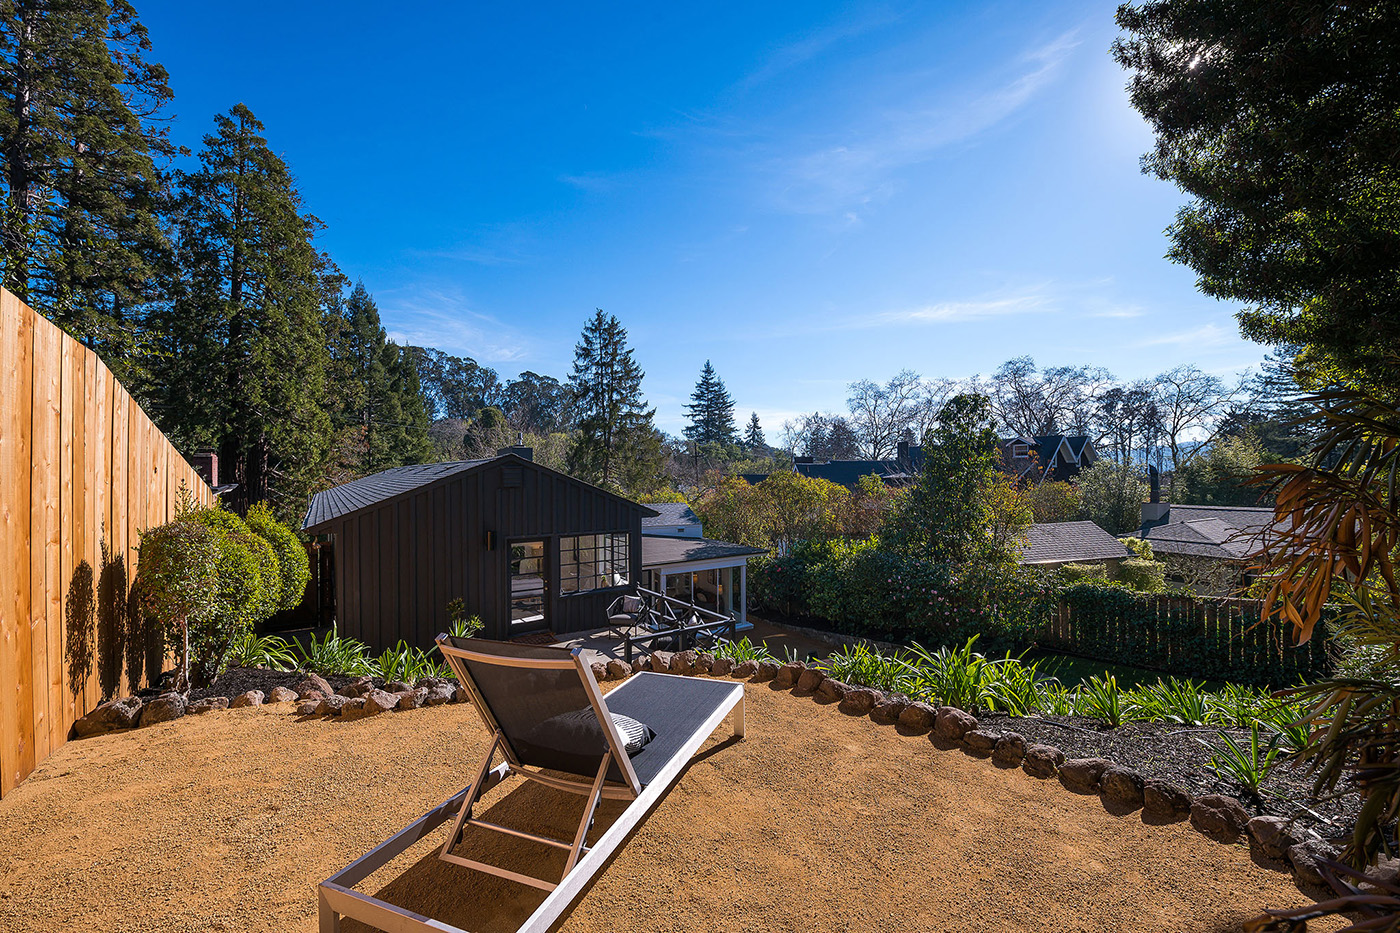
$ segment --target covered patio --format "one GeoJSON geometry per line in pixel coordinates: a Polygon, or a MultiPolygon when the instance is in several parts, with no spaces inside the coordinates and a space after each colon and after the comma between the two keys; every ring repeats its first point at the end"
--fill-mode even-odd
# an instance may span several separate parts
{"type": "Polygon", "coordinates": [[[741,627],[747,627],[747,563],[749,558],[764,553],[763,549],[698,537],[643,534],[641,586],[682,603],[738,620],[741,627]]]}

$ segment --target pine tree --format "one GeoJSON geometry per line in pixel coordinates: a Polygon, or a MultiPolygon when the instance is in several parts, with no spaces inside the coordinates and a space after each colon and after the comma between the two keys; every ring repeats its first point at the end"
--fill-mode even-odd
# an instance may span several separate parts
{"type": "Polygon", "coordinates": [[[692,422],[684,431],[687,437],[702,445],[711,444],[727,445],[735,443],[736,433],[733,414],[734,404],[722,381],[715,372],[711,362],[707,359],[691,398],[691,402],[684,406],[692,422]]]}
{"type": "Polygon", "coordinates": [[[140,319],[145,306],[168,284],[170,253],[162,222],[169,205],[169,180],[162,168],[174,153],[166,128],[155,118],[172,96],[163,66],[145,61],[151,45],[134,9],[122,0],[11,0],[0,7],[0,149],[4,163],[0,176],[0,262],[5,287],[96,351],[129,386],[138,374],[140,319]]]}
{"type": "Polygon", "coordinates": [[[429,421],[426,400],[419,388],[417,365],[414,357],[387,340],[377,306],[363,283],[357,282],[336,322],[331,376],[337,408],[335,418],[343,433],[348,433],[338,448],[342,459],[341,468],[356,475],[364,475],[404,464],[424,461],[433,451],[427,434],[429,421]]]}
{"type": "Polygon", "coordinates": [[[239,485],[234,501],[237,506],[269,500],[282,516],[298,514],[323,469],[332,434],[324,390],[329,359],[323,316],[328,290],[339,290],[339,275],[311,242],[320,222],[304,212],[288,168],[268,147],[259,122],[241,103],[216,119],[216,132],[206,137],[198,169],[182,178],[178,251],[182,286],[162,320],[167,348],[160,377],[171,432],[184,446],[213,445],[220,451],[221,473],[239,485]]]}
{"type": "Polygon", "coordinates": [[[598,309],[585,326],[576,349],[574,365],[569,381],[578,422],[578,433],[568,453],[569,471],[579,477],[610,488],[643,490],[660,474],[661,448],[652,424],[655,409],[647,408],[640,389],[644,375],[627,344],[627,332],[616,318],[598,309]]]}
{"type": "Polygon", "coordinates": [[[767,447],[766,439],[761,427],[759,417],[756,412],[752,412],[743,439],[744,445],[750,452],[755,454],[763,452],[767,447]]]}

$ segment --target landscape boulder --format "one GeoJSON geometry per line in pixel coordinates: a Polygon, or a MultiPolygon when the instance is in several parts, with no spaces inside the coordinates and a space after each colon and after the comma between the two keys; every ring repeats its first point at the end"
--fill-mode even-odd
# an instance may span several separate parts
{"type": "Polygon", "coordinates": [[[471,696],[464,686],[458,685],[453,688],[452,696],[450,702],[457,703],[467,703],[471,702],[471,696]]]}
{"type": "Polygon", "coordinates": [[[932,728],[936,720],[937,709],[929,704],[922,702],[909,702],[898,716],[898,723],[905,728],[919,732],[927,732],[932,728]]]}
{"type": "Polygon", "coordinates": [[[612,659],[606,665],[610,679],[621,680],[625,679],[631,675],[632,671],[632,665],[622,660],[616,659],[612,659]]]}
{"type": "Polygon", "coordinates": [[[670,666],[673,655],[669,652],[661,651],[655,651],[650,658],[652,671],[659,673],[665,673],[669,671],[670,666]]]}
{"type": "Polygon", "coordinates": [[[180,718],[186,713],[187,701],[183,695],[176,693],[162,695],[148,702],[141,708],[140,725],[144,727],[180,718]]]}
{"type": "Polygon", "coordinates": [[[839,702],[853,689],[850,685],[830,677],[824,677],[817,688],[818,695],[831,702],[839,702]]]}
{"type": "Polygon", "coordinates": [[[338,694],[332,694],[319,701],[316,708],[316,715],[327,716],[337,716],[342,714],[344,706],[353,700],[338,694]]]}
{"type": "Polygon", "coordinates": [[[773,681],[778,674],[780,667],[779,663],[775,661],[758,661],[754,679],[757,681],[773,681]]]}
{"type": "Polygon", "coordinates": [[[773,682],[775,687],[782,689],[789,689],[795,687],[802,674],[807,668],[804,664],[797,662],[789,662],[778,667],[774,673],[773,682]]]}
{"type": "Polygon", "coordinates": [[[304,679],[296,684],[293,688],[301,699],[319,699],[336,694],[335,690],[324,678],[317,674],[311,673],[304,679]]]}
{"type": "Polygon", "coordinates": [[[312,716],[317,714],[321,701],[313,699],[299,701],[295,710],[297,716],[312,716]]]}
{"type": "Polygon", "coordinates": [[[405,691],[413,689],[410,685],[402,681],[395,680],[387,683],[383,689],[387,692],[392,693],[401,693],[405,691]]]}
{"type": "Polygon", "coordinates": [[[758,663],[752,660],[746,660],[735,665],[730,675],[739,679],[747,679],[752,677],[758,672],[758,663]]]}
{"type": "Polygon", "coordinates": [[[1140,773],[1132,769],[1114,765],[1104,769],[1100,779],[1100,793],[1106,798],[1120,805],[1134,810],[1144,805],[1144,793],[1145,779],[1140,773]]]}
{"type": "Polygon", "coordinates": [[[734,662],[729,658],[720,657],[714,659],[713,665],[711,671],[715,676],[728,676],[733,672],[734,666],[734,662]]]}
{"type": "Polygon", "coordinates": [[[1144,811],[1161,819],[1173,820],[1189,816],[1191,809],[1191,797],[1185,789],[1175,784],[1158,780],[1146,780],[1143,789],[1144,811]]]}
{"type": "Polygon", "coordinates": [[[1337,860],[1339,856],[1337,849],[1325,841],[1314,838],[1298,842],[1288,847],[1286,851],[1288,861],[1292,868],[1295,882],[1301,886],[1322,887],[1329,886],[1321,874],[1322,867],[1321,860],[1337,860]]]}
{"type": "Polygon", "coordinates": [[[872,721],[882,725],[893,725],[900,721],[900,717],[910,702],[907,698],[896,695],[888,695],[882,700],[877,700],[876,704],[872,709],[870,715],[872,721]]]}
{"type": "Polygon", "coordinates": [[[421,708],[429,692],[426,688],[410,688],[393,694],[399,699],[395,707],[400,710],[408,710],[421,708]]]}
{"type": "Polygon", "coordinates": [[[881,700],[882,696],[878,691],[868,688],[852,688],[840,700],[839,711],[852,715],[866,715],[872,712],[877,702],[881,700]]]}
{"type": "Polygon", "coordinates": [[[1095,758],[1084,758],[1082,759],[1069,759],[1062,764],[1059,770],[1059,776],[1063,784],[1069,789],[1080,793],[1097,794],[1100,789],[1100,780],[1106,768],[1113,764],[1105,759],[1095,758]]]}
{"type": "Polygon", "coordinates": [[[445,684],[438,684],[428,688],[422,705],[429,706],[439,706],[452,702],[457,687],[445,684]]]}
{"type": "Polygon", "coordinates": [[[339,708],[339,715],[346,720],[351,720],[363,718],[369,714],[364,712],[365,699],[360,697],[346,698],[339,708]]]}
{"type": "Polygon", "coordinates": [[[1001,737],[1001,733],[977,729],[973,729],[965,733],[962,740],[965,747],[975,753],[982,755],[990,755],[1001,737]]]}
{"type": "Polygon", "coordinates": [[[960,742],[968,732],[976,729],[978,725],[977,719],[965,711],[956,707],[946,706],[938,709],[934,728],[935,734],[938,738],[950,743],[960,742]]]}
{"type": "Polygon", "coordinates": [[[85,737],[103,734],[118,730],[135,728],[140,718],[142,703],[141,699],[135,696],[114,699],[98,706],[74,723],[75,734],[79,737],[85,737]]]}
{"type": "Polygon", "coordinates": [[[1269,815],[1260,815],[1250,819],[1246,825],[1251,847],[1256,853],[1270,859],[1280,860],[1286,858],[1288,849],[1302,840],[1294,833],[1292,821],[1284,817],[1269,815]]]}
{"type": "Polygon", "coordinates": [[[230,708],[243,708],[259,706],[263,704],[264,696],[263,691],[254,689],[245,692],[232,700],[230,704],[230,708]]]}
{"type": "Polygon", "coordinates": [[[1222,843],[1234,843],[1247,826],[1249,816],[1238,800],[1228,796],[1212,794],[1198,797],[1192,802],[1190,819],[1192,826],[1205,835],[1222,843]]]}
{"type": "Polygon", "coordinates": [[[1066,757],[1062,751],[1056,747],[1043,744],[1032,744],[1027,747],[1022,767],[1027,774],[1039,778],[1052,778],[1061,764],[1065,761],[1066,757]]]}
{"type": "Polygon", "coordinates": [[[1021,765],[1025,757],[1027,745],[1023,736],[1014,732],[1009,732],[1000,737],[993,749],[992,756],[993,763],[1003,767],[1016,767],[1021,765]]]}
{"type": "Polygon", "coordinates": [[[811,694],[817,691],[827,676],[823,671],[813,668],[806,668],[799,674],[796,684],[797,690],[802,693],[811,694]]]}
{"type": "Polygon", "coordinates": [[[670,673],[681,675],[690,675],[694,673],[697,652],[691,649],[687,649],[673,655],[671,661],[669,669],[670,673]]]}
{"type": "Polygon", "coordinates": [[[711,673],[715,660],[714,655],[707,652],[701,652],[697,654],[695,662],[695,669],[696,673],[711,673]]]}
{"type": "Polygon", "coordinates": [[[271,689],[267,696],[267,702],[275,703],[288,702],[299,699],[297,692],[284,686],[276,686],[271,689]]]}
{"type": "Polygon", "coordinates": [[[608,671],[606,663],[601,661],[595,661],[590,664],[591,672],[595,680],[600,682],[608,680],[608,671]]]}
{"type": "Polygon", "coordinates": [[[219,696],[212,696],[190,703],[186,709],[186,715],[197,715],[217,710],[225,710],[229,708],[230,702],[227,697],[219,696]]]}

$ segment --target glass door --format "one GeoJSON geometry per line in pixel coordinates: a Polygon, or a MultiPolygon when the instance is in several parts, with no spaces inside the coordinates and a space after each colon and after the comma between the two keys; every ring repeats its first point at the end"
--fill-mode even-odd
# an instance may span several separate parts
{"type": "Polygon", "coordinates": [[[548,629],[547,608],[546,548],[545,541],[512,542],[509,569],[511,635],[548,629]]]}

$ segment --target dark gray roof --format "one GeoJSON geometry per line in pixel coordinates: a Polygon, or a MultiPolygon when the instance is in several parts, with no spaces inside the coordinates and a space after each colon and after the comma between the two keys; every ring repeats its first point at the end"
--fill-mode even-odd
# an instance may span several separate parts
{"type": "Polygon", "coordinates": [[[1148,524],[1141,529],[1141,536],[1152,544],[1154,552],[1207,557],[1225,560],[1241,560],[1259,546],[1259,535],[1273,520],[1273,509],[1266,507],[1204,506],[1172,504],[1164,523],[1148,524]]]}
{"type": "Polygon", "coordinates": [[[642,527],[658,526],[662,527],[671,526],[700,525],[700,519],[686,503],[646,503],[645,506],[658,514],[654,516],[642,518],[642,527]]]}
{"type": "Polygon", "coordinates": [[[1022,564],[1038,564],[1095,561],[1132,557],[1133,553],[1115,537],[1091,521],[1032,524],[1028,531],[1028,545],[1021,557],[1022,564]]]}
{"type": "Polygon", "coordinates": [[[649,567],[686,562],[755,555],[766,553],[763,549],[718,540],[642,534],[642,566],[649,567]]]}
{"type": "Polygon", "coordinates": [[[393,468],[316,493],[313,497],[301,528],[307,529],[324,523],[426,485],[448,476],[473,468],[489,461],[485,460],[465,460],[428,464],[419,464],[393,468]]]}
{"type": "Polygon", "coordinates": [[[795,471],[806,477],[826,480],[841,485],[854,487],[863,476],[872,475],[884,479],[903,474],[899,464],[892,460],[832,460],[823,462],[795,464],[795,471]]]}

